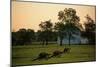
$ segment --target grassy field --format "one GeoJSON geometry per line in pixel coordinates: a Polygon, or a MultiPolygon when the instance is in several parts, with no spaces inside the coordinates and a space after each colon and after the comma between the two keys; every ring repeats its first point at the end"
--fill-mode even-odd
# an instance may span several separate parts
{"type": "Polygon", "coordinates": [[[36,58],[40,52],[46,52],[51,53],[56,50],[61,50],[62,52],[65,47],[70,47],[68,46],[61,46],[54,44],[56,45],[41,46],[43,45],[34,45],[20,46],[13,46],[12,49],[12,64],[15,65],[29,65],[44,64],[59,63],[64,63],[75,62],[90,61],[95,61],[96,58],[95,53],[95,45],[72,45],[70,46],[71,50],[69,54],[62,54],[62,56],[61,57],[57,57],[51,58],[47,60],[40,60],[32,61],[32,59],[36,58]]]}

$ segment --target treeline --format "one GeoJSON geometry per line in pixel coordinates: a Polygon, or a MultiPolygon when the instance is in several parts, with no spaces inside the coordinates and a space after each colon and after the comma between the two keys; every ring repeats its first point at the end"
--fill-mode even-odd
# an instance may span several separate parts
{"type": "Polygon", "coordinates": [[[41,32],[43,31],[39,30],[36,32],[32,29],[28,29],[22,28],[24,29],[19,29],[18,31],[14,32],[12,32],[12,45],[30,45],[35,43],[36,44],[40,44],[44,45],[47,44],[45,45],[49,44],[46,42],[50,41],[48,42],[53,42],[57,41],[57,35],[56,34],[58,33],[54,32],[47,32],[50,34],[47,36],[46,32],[41,32]],[[45,40],[48,39],[48,41],[45,40]]]}
{"type": "Polygon", "coordinates": [[[83,27],[81,23],[79,23],[80,21],[80,17],[76,14],[76,10],[72,8],[66,8],[63,10],[58,12],[58,18],[59,22],[55,22],[54,26],[52,22],[50,21],[52,20],[49,20],[42,22],[39,24],[40,30],[36,31],[38,32],[34,32],[34,30],[30,29],[19,29],[19,31],[13,32],[12,33],[12,44],[15,45],[21,45],[32,44],[34,42],[39,42],[44,45],[48,45],[48,42],[53,42],[55,41],[56,43],[58,36],[60,39],[60,46],[64,45],[62,43],[64,37],[67,36],[69,41],[69,45],[70,45],[70,41],[72,37],[73,39],[73,34],[78,35],[77,32],[80,32],[81,35],[80,36],[84,38],[87,38],[88,40],[88,44],[95,44],[96,29],[96,25],[93,19],[88,15],[85,16],[86,20],[83,25],[83,27]]]}

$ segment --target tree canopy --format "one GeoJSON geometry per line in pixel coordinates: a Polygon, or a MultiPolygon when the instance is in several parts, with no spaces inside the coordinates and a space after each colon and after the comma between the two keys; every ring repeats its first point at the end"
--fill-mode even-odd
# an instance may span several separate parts
{"type": "Polygon", "coordinates": [[[86,20],[84,23],[84,27],[85,27],[83,32],[82,30],[82,36],[88,39],[88,42],[91,44],[95,44],[96,34],[96,24],[94,20],[88,15],[85,16],[86,20]]]}
{"type": "Polygon", "coordinates": [[[20,45],[31,44],[35,39],[35,34],[34,30],[30,29],[26,29],[22,28],[22,29],[17,30],[19,31],[13,32],[12,33],[12,44],[15,45],[20,45]]]}
{"type": "Polygon", "coordinates": [[[41,38],[43,42],[43,44],[48,45],[48,42],[52,35],[51,36],[52,31],[52,27],[53,25],[51,21],[52,20],[48,20],[48,21],[41,22],[39,25],[40,29],[41,27],[41,32],[40,33],[42,38],[41,38]]]}
{"type": "MultiPolygon", "coordinates": [[[[63,35],[65,32],[67,37],[68,35],[69,39],[69,46],[70,44],[70,39],[72,36],[72,34],[76,34],[78,30],[79,32],[81,27],[82,28],[81,24],[79,23],[80,19],[78,15],[77,17],[76,10],[72,8],[66,8],[62,11],[59,11],[58,14],[58,20],[61,22],[57,22],[55,25],[55,29],[59,32],[61,33],[59,34],[63,35]],[[62,32],[63,32],[63,33],[62,34],[62,32]]],[[[62,39],[64,39],[60,37],[62,36],[59,36],[62,43],[62,39]]],[[[60,44],[62,44],[61,42],[60,44]]]]}

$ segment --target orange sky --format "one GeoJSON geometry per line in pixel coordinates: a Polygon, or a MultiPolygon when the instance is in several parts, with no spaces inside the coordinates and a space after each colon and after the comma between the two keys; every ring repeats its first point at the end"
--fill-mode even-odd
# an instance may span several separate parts
{"type": "Polygon", "coordinates": [[[80,5],[82,6],[78,5],[69,5],[65,4],[67,5],[61,4],[55,4],[41,3],[27,2],[19,2],[13,1],[12,4],[12,32],[13,30],[15,31],[19,30],[21,28],[27,28],[34,29],[36,32],[39,28],[39,26],[38,26],[41,21],[43,21],[51,19],[52,22],[54,23],[58,21],[58,16],[57,16],[59,11],[62,10],[64,10],[66,8],[72,8],[76,9],[77,13],[77,14],[80,18],[81,21],[79,22],[82,23],[85,21],[85,18],[84,18],[88,13],[89,17],[90,15],[92,19],[95,20],[95,7],[93,6],[84,6],[80,5]]]}

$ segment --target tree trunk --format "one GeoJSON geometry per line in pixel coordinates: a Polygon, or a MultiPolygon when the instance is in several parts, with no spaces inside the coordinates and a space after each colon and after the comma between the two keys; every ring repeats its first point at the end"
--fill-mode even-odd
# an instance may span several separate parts
{"type": "Polygon", "coordinates": [[[69,31],[69,33],[69,47],[70,45],[70,41],[71,35],[69,31]]]}
{"type": "Polygon", "coordinates": [[[62,38],[60,38],[60,46],[62,46],[62,38]]]}
{"type": "Polygon", "coordinates": [[[43,39],[42,41],[42,45],[45,45],[45,41],[43,39]]]}
{"type": "Polygon", "coordinates": [[[48,45],[48,38],[46,41],[46,45],[48,45]]]}

